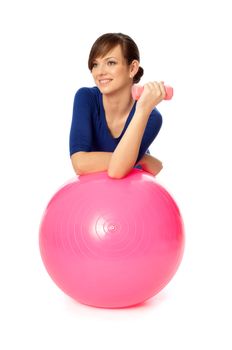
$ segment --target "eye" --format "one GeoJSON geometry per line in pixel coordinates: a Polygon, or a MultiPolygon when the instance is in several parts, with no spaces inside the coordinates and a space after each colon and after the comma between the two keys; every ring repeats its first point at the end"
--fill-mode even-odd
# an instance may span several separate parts
{"type": "Polygon", "coordinates": [[[97,67],[97,63],[95,61],[92,65],[92,69],[97,67]]]}
{"type": "Polygon", "coordinates": [[[117,64],[117,62],[113,61],[109,60],[111,61],[108,61],[108,65],[112,66],[117,64]]]}

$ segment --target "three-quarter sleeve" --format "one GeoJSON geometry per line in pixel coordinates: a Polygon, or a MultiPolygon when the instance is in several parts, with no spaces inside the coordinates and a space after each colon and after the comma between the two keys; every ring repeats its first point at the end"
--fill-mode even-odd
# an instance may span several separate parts
{"type": "Polygon", "coordinates": [[[89,152],[92,148],[93,139],[92,122],[92,113],[94,106],[94,102],[90,92],[88,88],[80,88],[76,93],[74,98],[72,119],[70,133],[69,141],[69,145],[70,157],[74,153],[80,151],[84,151],[89,152]]]}
{"type": "Polygon", "coordinates": [[[162,125],[162,117],[159,111],[155,108],[152,112],[148,120],[144,133],[140,147],[140,148],[137,160],[136,159],[136,164],[141,160],[145,153],[151,153],[147,150],[152,143],[156,137],[159,132],[162,125]]]}

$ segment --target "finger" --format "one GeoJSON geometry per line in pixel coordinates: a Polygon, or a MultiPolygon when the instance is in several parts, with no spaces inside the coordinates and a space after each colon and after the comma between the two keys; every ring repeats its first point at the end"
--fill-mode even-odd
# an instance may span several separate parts
{"type": "Polygon", "coordinates": [[[151,91],[155,89],[155,86],[153,82],[149,82],[146,84],[148,89],[151,91]]]}
{"type": "Polygon", "coordinates": [[[159,89],[159,82],[155,81],[153,81],[152,84],[153,88],[158,89],[159,89]]]}
{"type": "Polygon", "coordinates": [[[163,98],[165,98],[166,94],[166,91],[165,86],[163,81],[162,80],[159,84],[160,90],[163,98]]]}
{"type": "Polygon", "coordinates": [[[158,97],[162,99],[162,97],[163,99],[165,95],[163,95],[162,82],[155,81],[151,84],[153,85],[153,90],[156,92],[157,96],[158,97]]]}

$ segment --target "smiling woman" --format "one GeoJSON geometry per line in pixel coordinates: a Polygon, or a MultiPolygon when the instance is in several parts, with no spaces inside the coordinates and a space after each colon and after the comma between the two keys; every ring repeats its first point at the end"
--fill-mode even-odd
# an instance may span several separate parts
{"type": "MultiPolygon", "coordinates": [[[[95,82],[103,94],[108,94],[112,91],[123,91],[120,89],[124,88],[126,90],[128,87],[128,64],[123,55],[122,50],[120,45],[118,45],[111,49],[107,54],[93,60],[91,72],[95,82]]],[[[134,60],[131,64],[131,71],[130,75],[137,73],[139,64],[138,60],[134,60]]]]}
{"type": "MultiPolygon", "coordinates": [[[[108,66],[117,64],[117,59],[122,58],[124,64],[128,66],[133,62],[137,64],[140,62],[140,56],[138,48],[134,41],[130,37],[126,35],[120,34],[110,33],[103,35],[96,41],[92,47],[89,55],[88,66],[91,72],[97,63],[97,58],[108,57],[108,66]],[[110,58],[110,55],[115,48],[117,48],[117,54],[119,56],[110,58]]],[[[133,83],[138,83],[143,74],[143,68],[138,65],[136,68],[137,72],[133,77],[133,83]]]]}
{"type": "Polygon", "coordinates": [[[138,48],[134,41],[127,35],[120,33],[107,33],[98,38],[90,50],[88,66],[96,86],[89,88],[85,87],[78,90],[74,100],[72,123],[70,133],[70,155],[75,172],[80,175],[94,172],[107,171],[109,176],[115,178],[121,178],[127,175],[133,167],[141,167],[155,176],[163,167],[160,161],[149,155],[149,147],[157,135],[162,124],[162,117],[156,108],[157,104],[163,100],[166,94],[163,82],[151,82],[144,85],[144,90],[138,102],[134,101],[131,94],[132,85],[139,82],[144,70],[140,65],[140,56],[138,48]]]}

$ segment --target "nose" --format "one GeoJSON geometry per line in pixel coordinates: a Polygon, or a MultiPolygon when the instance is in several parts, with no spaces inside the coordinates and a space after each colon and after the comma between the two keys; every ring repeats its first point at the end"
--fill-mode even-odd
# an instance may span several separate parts
{"type": "Polygon", "coordinates": [[[102,75],[106,74],[107,70],[106,69],[106,64],[104,63],[99,63],[97,67],[97,73],[98,75],[102,75]]]}

